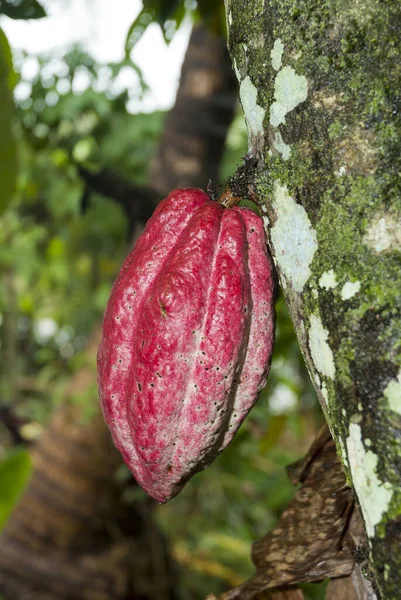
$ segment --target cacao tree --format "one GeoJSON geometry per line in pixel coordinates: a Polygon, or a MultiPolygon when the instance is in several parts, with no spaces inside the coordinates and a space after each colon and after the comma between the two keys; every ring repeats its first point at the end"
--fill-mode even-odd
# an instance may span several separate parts
{"type": "Polygon", "coordinates": [[[401,480],[400,467],[401,361],[400,342],[401,320],[401,236],[400,154],[401,128],[400,105],[401,14],[398,2],[305,2],[245,0],[226,0],[228,45],[240,89],[239,93],[248,129],[249,153],[257,162],[251,179],[262,207],[269,244],[306,364],[361,514],[368,540],[363,553],[368,565],[364,573],[374,582],[377,597],[387,600],[399,599],[401,580],[401,480]]]}

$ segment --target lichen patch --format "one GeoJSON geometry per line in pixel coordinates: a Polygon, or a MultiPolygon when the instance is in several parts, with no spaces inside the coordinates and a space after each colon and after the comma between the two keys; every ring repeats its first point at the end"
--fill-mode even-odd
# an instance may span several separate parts
{"type": "Polygon", "coordinates": [[[311,274],[310,266],[318,246],[316,233],[304,208],[300,205],[289,195],[287,186],[276,182],[274,190],[273,208],[276,216],[276,221],[271,230],[271,238],[275,253],[276,262],[285,278],[290,281],[294,290],[298,292],[302,291],[311,274]]]}
{"type": "Polygon", "coordinates": [[[334,289],[338,284],[336,277],[336,275],[333,269],[330,269],[330,270],[323,273],[319,280],[319,286],[325,289],[334,289]]]}
{"type": "Polygon", "coordinates": [[[375,537],[375,528],[382,520],[389,507],[393,495],[393,491],[389,485],[379,480],[377,473],[378,456],[370,450],[365,450],[362,438],[361,426],[355,423],[350,423],[350,434],[346,441],[347,445],[349,463],[355,490],[360,504],[366,527],[366,530],[369,538],[375,537]]]}
{"type": "Polygon", "coordinates": [[[294,69],[290,66],[286,66],[277,73],[275,80],[275,86],[274,101],[271,106],[270,115],[270,123],[274,128],[285,122],[286,115],[307,98],[308,86],[306,77],[302,75],[297,75],[294,69]]]}
{"type": "Polygon", "coordinates": [[[273,67],[277,72],[281,67],[282,63],[282,57],[284,49],[284,46],[280,38],[277,38],[274,43],[273,47],[270,54],[271,58],[271,62],[273,67]]]}
{"type": "Polygon", "coordinates": [[[349,281],[344,284],[344,285],[341,290],[341,297],[343,300],[347,300],[351,298],[360,291],[361,283],[360,281],[351,282],[349,281]]]}
{"type": "Polygon", "coordinates": [[[276,130],[275,138],[273,142],[274,148],[279,152],[284,160],[288,160],[290,157],[291,151],[291,147],[287,144],[284,141],[280,132],[276,130]]]}
{"type": "Polygon", "coordinates": [[[391,410],[401,415],[401,371],[400,371],[397,379],[393,379],[386,387],[384,391],[384,395],[387,399],[390,410],[391,410]]]}
{"type": "Polygon", "coordinates": [[[257,104],[257,89],[253,84],[249,76],[247,76],[240,82],[240,97],[247,125],[248,133],[248,137],[251,143],[256,138],[263,137],[263,122],[266,110],[257,104]]]}
{"type": "Polygon", "coordinates": [[[315,315],[311,315],[309,333],[309,346],[312,359],[317,370],[322,374],[333,379],[335,374],[335,370],[334,357],[331,349],[327,341],[329,335],[328,330],[324,328],[320,317],[315,315]]]}
{"type": "Polygon", "coordinates": [[[395,249],[401,250],[401,223],[400,219],[389,213],[377,215],[373,221],[364,238],[364,243],[379,253],[395,249]]]}

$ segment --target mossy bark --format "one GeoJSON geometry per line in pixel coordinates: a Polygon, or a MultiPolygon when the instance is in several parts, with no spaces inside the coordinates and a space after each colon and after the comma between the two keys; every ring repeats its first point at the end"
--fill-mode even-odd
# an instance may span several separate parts
{"type": "Polygon", "coordinates": [[[310,374],[364,519],[368,539],[371,573],[382,600],[399,599],[401,584],[401,149],[401,12],[398,1],[362,0],[354,4],[343,0],[226,0],[229,49],[240,86],[240,96],[248,127],[250,153],[259,160],[255,182],[276,267],[310,374]]]}

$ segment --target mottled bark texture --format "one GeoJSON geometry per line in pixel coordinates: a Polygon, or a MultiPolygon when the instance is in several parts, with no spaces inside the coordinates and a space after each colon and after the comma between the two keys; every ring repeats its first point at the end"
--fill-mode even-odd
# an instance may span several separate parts
{"type": "Polygon", "coordinates": [[[297,332],[299,342],[350,484],[353,488],[366,526],[370,572],[382,600],[399,599],[401,586],[401,262],[401,12],[398,0],[362,0],[354,4],[344,0],[270,0],[226,0],[230,53],[240,85],[240,96],[248,127],[250,152],[259,159],[255,181],[278,274],[297,332]]]}

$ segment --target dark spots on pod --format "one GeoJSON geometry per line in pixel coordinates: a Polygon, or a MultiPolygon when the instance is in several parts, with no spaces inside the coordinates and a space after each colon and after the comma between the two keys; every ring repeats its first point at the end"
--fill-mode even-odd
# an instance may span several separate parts
{"type": "Polygon", "coordinates": [[[118,320],[120,320],[120,317],[118,316],[115,318],[118,320]]]}
{"type": "Polygon", "coordinates": [[[220,369],[220,367],[216,367],[216,371],[219,371],[220,369]]]}
{"type": "Polygon", "coordinates": [[[206,355],[206,352],[202,351],[202,355],[206,355]]]}
{"type": "Polygon", "coordinates": [[[142,387],[140,383],[138,381],[137,386],[139,391],[141,392],[142,391],[142,387]]]}
{"type": "Polygon", "coordinates": [[[173,469],[172,465],[168,465],[167,470],[167,472],[171,473],[173,469]]]}
{"type": "Polygon", "coordinates": [[[151,382],[150,387],[152,387],[153,389],[154,385],[153,382],[152,384],[151,382]]]}
{"type": "Polygon", "coordinates": [[[111,396],[111,399],[114,399],[115,395],[113,393],[111,396]]]}
{"type": "Polygon", "coordinates": [[[120,359],[117,361],[121,364],[122,363],[122,359],[120,359]]]}
{"type": "Polygon", "coordinates": [[[141,347],[143,348],[145,344],[145,340],[142,340],[141,347]]]}
{"type": "Polygon", "coordinates": [[[250,228],[252,229],[249,231],[253,233],[255,230],[254,228],[250,228]]]}
{"type": "Polygon", "coordinates": [[[162,375],[158,372],[156,372],[156,375],[160,378],[162,378],[162,375]]]}

